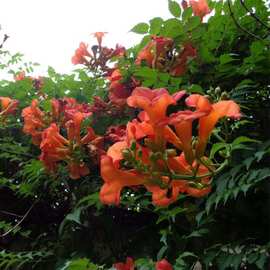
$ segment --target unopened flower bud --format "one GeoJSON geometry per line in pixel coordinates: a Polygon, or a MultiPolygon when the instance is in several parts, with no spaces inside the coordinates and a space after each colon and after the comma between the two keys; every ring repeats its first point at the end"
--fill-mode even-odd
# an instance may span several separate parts
{"type": "Polygon", "coordinates": [[[221,93],[221,91],[220,87],[216,87],[215,92],[216,95],[220,95],[221,93]]]}
{"type": "Polygon", "coordinates": [[[135,151],[136,149],[136,141],[132,141],[130,149],[132,150],[130,151],[135,151]]]}
{"type": "Polygon", "coordinates": [[[192,149],[196,149],[197,145],[198,145],[198,141],[197,140],[193,140],[192,145],[192,149]]]}
{"type": "Polygon", "coordinates": [[[167,156],[170,157],[174,157],[178,154],[177,153],[175,149],[167,149],[166,152],[167,156]]]}
{"type": "Polygon", "coordinates": [[[150,155],[150,159],[153,161],[157,161],[157,160],[162,158],[162,153],[161,152],[157,152],[155,153],[151,153],[150,155]]]}
{"type": "Polygon", "coordinates": [[[138,157],[141,158],[142,158],[142,153],[143,155],[142,149],[139,149],[137,152],[138,157]]]}
{"type": "Polygon", "coordinates": [[[124,159],[128,159],[126,160],[130,159],[131,155],[130,150],[128,149],[124,149],[122,152],[124,159]]]}
{"type": "Polygon", "coordinates": [[[221,95],[220,99],[223,100],[228,100],[229,98],[229,94],[226,92],[222,92],[221,95]]]}

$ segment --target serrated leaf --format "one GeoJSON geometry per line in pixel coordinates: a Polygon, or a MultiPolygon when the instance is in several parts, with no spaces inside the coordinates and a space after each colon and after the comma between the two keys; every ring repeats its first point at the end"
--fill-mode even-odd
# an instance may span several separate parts
{"type": "Polygon", "coordinates": [[[150,28],[149,33],[153,35],[155,35],[159,34],[163,23],[163,19],[159,17],[155,17],[157,18],[152,18],[154,19],[150,20],[150,28]]]}
{"type": "Polygon", "coordinates": [[[198,27],[200,24],[201,26],[201,21],[199,17],[198,16],[194,16],[190,18],[185,26],[187,30],[187,31],[191,31],[198,27]]]}
{"type": "Polygon", "coordinates": [[[171,14],[175,17],[180,17],[181,13],[181,9],[179,3],[175,2],[177,1],[169,0],[168,3],[169,10],[171,14]]]}
{"type": "Polygon", "coordinates": [[[133,27],[130,31],[138,34],[144,34],[148,33],[149,25],[146,23],[139,23],[133,27]]]}
{"type": "Polygon", "coordinates": [[[183,21],[188,20],[192,15],[193,11],[191,7],[189,7],[185,9],[182,16],[183,21]]]}

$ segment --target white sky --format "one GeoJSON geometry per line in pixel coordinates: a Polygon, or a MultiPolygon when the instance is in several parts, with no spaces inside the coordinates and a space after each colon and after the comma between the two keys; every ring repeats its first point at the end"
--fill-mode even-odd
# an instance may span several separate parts
{"type": "Polygon", "coordinates": [[[109,32],[104,40],[104,45],[113,46],[118,43],[127,47],[134,44],[140,40],[141,36],[128,32],[134,25],[140,22],[147,22],[154,17],[169,18],[169,14],[166,0],[55,0],[1,0],[0,12],[1,36],[5,33],[10,36],[4,47],[12,52],[20,52],[24,54],[26,60],[40,63],[42,67],[53,66],[58,72],[67,72],[75,68],[71,63],[71,57],[81,41],[92,44],[96,41],[90,34],[94,32],[101,31],[109,32]]]}

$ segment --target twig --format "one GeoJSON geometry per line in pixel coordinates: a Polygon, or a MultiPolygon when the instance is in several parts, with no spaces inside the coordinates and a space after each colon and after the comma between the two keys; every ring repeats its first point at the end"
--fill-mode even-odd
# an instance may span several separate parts
{"type": "Polygon", "coordinates": [[[0,235],[1,239],[2,238],[6,236],[16,229],[26,218],[33,208],[36,203],[35,201],[32,205],[24,215],[20,221],[14,226],[6,232],[4,234],[0,235]]]}
{"type": "Polygon", "coordinates": [[[1,50],[3,46],[6,41],[9,37],[9,36],[5,34],[2,42],[0,45],[0,48],[1,50]]]}
{"type": "Polygon", "coordinates": [[[236,26],[244,32],[253,37],[259,40],[261,40],[263,39],[258,36],[250,32],[241,26],[238,22],[234,16],[234,14],[231,7],[231,2],[230,0],[226,1],[228,2],[228,6],[229,8],[230,14],[236,26]]]}
{"type": "Polygon", "coordinates": [[[18,215],[7,211],[1,210],[0,211],[1,213],[12,216],[22,218],[23,216],[22,215],[18,215]]]}

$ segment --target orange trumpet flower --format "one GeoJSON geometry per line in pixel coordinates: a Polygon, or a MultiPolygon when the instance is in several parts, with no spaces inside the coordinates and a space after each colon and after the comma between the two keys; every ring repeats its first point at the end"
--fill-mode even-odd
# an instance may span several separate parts
{"type": "Polygon", "coordinates": [[[206,116],[201,117],[199,121],[199,129],[198,133],[199,137],[199,140],[196,151],[196,155],[200,158],[203,154],[209,137],[219,119],[220,119],[226,116],[233,119],[238,119],[241,117],[240,108],[238,104],[231,100],[220,101],[211,105],[208,100],[204,97],[198,94],[194,94],[189,97],[186,101],[187,105],[198,108],[202,111],[208,112],[206,116]]]}
{"type": "Polygon", "coordinates": [[[96,32],[91,34],[96,38],[97,38],[97,40],[100,48],[101,46],[103,37],[106,36],[104,35],[108,33],[106,32],[96,32]]]}
{"type": "Polygon", "coordinates": [[[105,155],[101,157],[101,175],[105,183],[103,185],[100,191],[100,201],[105,204],[109,204],[120,205],[120,199],[121,191],[124,187],[142,185],[147,181],[144,176],[133,171],[126,171],[119,169],[114,165],[113,160],[110,156],[105,156],[105,155]]]}
{"type": "Polygon", "coordinates": [[[24,123],[23,132],[32,136],[32,140],[33,144],[38,145],[40,144],[41,140],[42,132],[46,125],[44,118],[45,117],[45,113],[40,110],[38,106],[38,101],[33,99],[31,105],[27,107],[22,110],[22,116],[24,119],[24,123]]]}
{"type": "Polygon", "coordinates": [[[13,114],[16,110],[19,103],[18,100],[12,99],[8,97],[0,97],[0,101],[1,107],[0,116],[8,115],[9,114],[13,114]]]}
{"type": "Polygon", "coordinates": [[[204,16],[210,13],[211,11],[208,5],[207,0],[189,0],[190,5],[192,8],[193,12],[195,16],[199,16],[201,19],[202,20],[204,16]]]}
{"type": "Polygon", "coordinates": [[[87,47],[89,46],[87,45],[83,42],[81,42],[78,49],[76,49],[74,56],[72,58],[72,63],[75,65],[79,64],[83,64],[87,63],[86,56],[88,57],[92,57],[92,56],[88,50],[87,47]]]}
{"type": "Polygon", "coordinates": [[[128,105],[132,107],[144,109],[147,114],[151,124],[156,124],[165,118],[166,114],[167,107],[172,104],[176,104],[177,100],[181,98],[185,93],[185,91],[181,91],[171,96],[166,89],[162,88],[153,90],[145,87],[136,87],[132,93],[132,94],[127,100],[128,105]]]}

